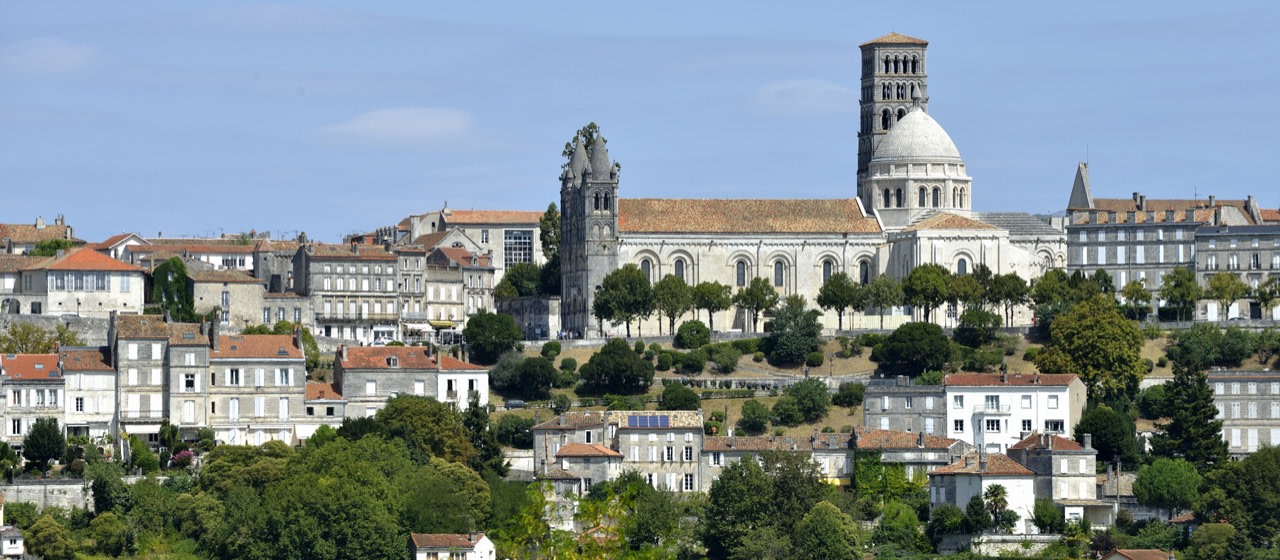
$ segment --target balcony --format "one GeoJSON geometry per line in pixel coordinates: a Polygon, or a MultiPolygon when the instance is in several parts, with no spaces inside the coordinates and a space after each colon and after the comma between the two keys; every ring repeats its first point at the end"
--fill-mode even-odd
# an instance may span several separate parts
{"type": "Polygon", "coordinates": [[[987,405],[977,405],[973,407],[973,414],[999,415],[1006,415],[1010,414],[1011,409],[1010,405],[987,405]]]}
{"type": "Polygon", "coordinates": [[[353,316],[346,314],[341,315],[320,313],[315,315],[315,322],[320,323],[355,323],[368,322],[393,324],[399,321],[399,315],[395,313],[369,313],[362,316],[353,316]]]}

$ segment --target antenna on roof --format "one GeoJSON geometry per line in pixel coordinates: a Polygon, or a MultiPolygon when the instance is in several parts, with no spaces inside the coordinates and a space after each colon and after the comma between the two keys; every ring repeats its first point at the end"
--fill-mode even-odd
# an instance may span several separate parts
{"type": "Polygon", "coordinates": [[[1090,145],[1086,144],[1086,156],[1085,161],[1087,167],[1089,163],[1089,146],[1090,145]]]}

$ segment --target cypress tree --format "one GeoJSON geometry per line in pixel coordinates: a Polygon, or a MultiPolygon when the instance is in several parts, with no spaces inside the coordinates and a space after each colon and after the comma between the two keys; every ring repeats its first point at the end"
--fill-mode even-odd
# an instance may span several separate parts
{"type": "Polygon", "coordinates": [[[1169,403],[1178,403],[1172,407],[1170,421],[1159,425],[1161,432],[1155,436],[1152,443],[1154,454],[1172,458],[1180,457],[1195,465],[1202,473],[1224,463],[1227,458],[1227,446],[1221,435],[1223,422],[1218,418],[1212,391],[1207,382],[1207,375],[1201,370],[1189,369],[1175,364],[1175,377],[1168,387],[1169,403]]]}

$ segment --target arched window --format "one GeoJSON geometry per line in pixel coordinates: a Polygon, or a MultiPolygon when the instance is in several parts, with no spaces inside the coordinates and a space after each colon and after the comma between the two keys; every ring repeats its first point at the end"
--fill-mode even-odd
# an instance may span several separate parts
{"type": "Polygon", "coordinates": [[[885,189],[883,192],[883,202],[882,207],[887,208],[891,208],[891,194],[889,189],[885,189]]]}
{"type": "Polygon", "coordinates": [[[825,259],[822,264],[822,278],[824,284],[829,280],[833,273],[834,267],[834,263],[829,259],[825,259]]]}
{"type": "Polygon", "coordinates": [[[594,210],[601,210],[601,193],[597,192],[594,195],[594,210]]]}
{"type": "Polygon", "coordinates": [[[896,98],[900,100],[904,98],[904,85],[900,83],[896,87],[896,98]]]}
{"type": "Polygon", "coordinates": [[[880,130],[888,130],[891,126],[891,111],[888,109],[884,109],[882,113],[880,130]]]}
{"type": "Polygon", "coordinates": [[[904,109],[899,108],[897,112],[897,120],[899,120],[903,118],[906,114],[906,113],[905,109],[904,109]]]}
{"type": "Polygon", "coordinates": [[[774,285],[777,287],[782,287],[785,283],[785,264],[781,261],[775,261],[774,266],[774,285]]]}
{"type": "Polygon", "coordinates": [[[937,208],[941,206],[941,189],[935,186],[932,192],[932,207],[937,208]]]}
{"type": "Polygon", "coordinates": [[[912,82],[910,89],[911,95],[909,96],[913,99],[917,96],[918,88],[917,84],[913,83],[912,82]]]}
{"type": "Polygon", "coordinates": [[[894,73],[900,73],[901,69],[901,60],[895,57],[893,61],[894,71],[894,73]]]}
{"type": "Polygon", "coordinates": [[[959,203],[958,207],[965,208],[965,201],[966,193],[964,188],[958,189],[959,195],[959,203]]]}
{"type": "Polygon", "coordinates": [[[685,280],[685,264],[684,260],[677,258],[674,263],[674,275],[682,280],[685,280]]]}
{"type": "Polygon", "coordinates": [[[916,56],[912,56],[911,63],[911,70],[910,70],[912,74],[917,74],[919,70],[918,69],[918,60],[916,56]]]}
{"type": "Polygon", "coordinates": [[[883,73],[888,74],[890,71],[890,59],[887,54],[883,62],[883,73]]]}
{"type": "Polygon", "coordinates": [[[903,191],[900,187],[895,192],[895,207],[902,208],[904,204],[903,195],[903,191]]]}
{"type": "Polygon", "coordinates": [[[886,83],[882,87],[882,100],[888,100],[890,97],[890,93],[891,89],[890,85],[886,83]]]}
{"type": "Polygon", "coordinates": [[[870,275],[869,262],[865,260],[859,261],[859,282],[863,285],[869,284],[870,279],[870,275]]]}
{"type": "Polygon", "coordinates": [[[952,193],[953,200],[952,207],[956,208],[960,207],[959,200],[959,189],[954,189],[952,193]]]}
{"type": "Polygon", "coordinates": [[[923,187],[921,187],[918,192],[918,201],[917,206],[921,208],[926,207],[927,194],[927,190],[923,187]]]}
{"type": "Polygon", "coordinates": [[[603,209],[607,211],[611,210],[611,195],[608,193],[604,193],[603,209]]]}
{"type": "Polygon", "coordinates": [[[650,260],[646,258],[641,260],[640,264],[640,268],[646,279],[652,281],[651,270],[652,266],[650,260]]]}
{"type": "Polygon", "coordinates": [[[747,263],[741,260],[736,263],[736,285],[740,287],[746,286],[747,268],[747,263]]]}
{"type": "Polygon", "coordinates": [[[956,275],[961,276],[968,274],[968,260],[962,257],[957,260],[956,267],[956,275]]]}

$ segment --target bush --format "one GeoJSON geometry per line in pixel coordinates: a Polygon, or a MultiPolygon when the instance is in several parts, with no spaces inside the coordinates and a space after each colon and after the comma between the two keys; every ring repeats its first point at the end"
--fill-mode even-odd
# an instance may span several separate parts
{"type": "Polygon", "coordinates": [[[832,403],[836,405],[853,408],[863,403],[865,391],[865,384],[854,382],[844,382],[839,385],[837,393],[832,398],[832,403]]]}
{"type": "Polygon", "coordinates": [[[686,321],[681,324],[674,339],[674,345],[679,348],[692,349],[699,348],[709,343],[711,339],[710,329],[703,323],[695,319],[695,320],[686,321]]]}
{"type": "Polygon", "coordinates": [[[656,355],[652,350],[646,349],[643,354],[643,358],[647,361],[652,361],[656,355]]]}
{"type": "Polygon", "coordinates": [[[651,343],[648,347],[649,351],[656,355],[662,352],[662,348],[660,344],[656,343],[651,343]]]}
{"type": "Polygon", "coordinates": [[[1158,367],[1163,368],[1168,367],[1169,361],[1167,357],[1161,356],[1157,362],[1158,367]]]}
{"type": "Polygon", "coordinates": [[[830,396],[825,383],[816,379],[806,379],[786,389],[784,398],[788,397],[795,400],[798,409],[802,416],[802,420],[806,422],[815,422],[823,418],[827,413],[830,401],[830,396]]]}
{"type": "MultiPolygon", "coordinates": [[[[1145,337],[1150,340],[1154,340],[1165,336],[1165,331],[1160,327],[1158,323],[1148,323],[1141,329],[1145,337]]],[[[1161,312],[1166,311],[1162,307],[1161,312]]]]}
{"type": "Polygon", "coordinates": [[[698,410],[701,405],[699,396],[692,390],[680,383],[669,383],[664,386],[661,401],[661,410],[698,410]]]}
{"type": "Polygon", "coordinates": [[[560,354],[562,350],[561,342],[553,340],[543,344],[541,351],[541,355],[549,360],[552,360],[560,354]]]}
{"type": "Polygon", "coordinates": [[[775,425],[781,425],[791,427],[797,426],[805,419],[799,403],[796,398],[788,395],[784,395],[778,399],[774,406],[773,411],[774,421],[775,425]]]}
{"type": "Polygon", "coordinates": [[[974,372],[987,372],[993,370],[1003,362],[1003,354],[999,348],[992,346],[986,346],[976,349],[959,346],[957,346],[958,353],[962,358],[962,370],[974,372]]]}
{"type": "Polygon", "coordinates": [[[1143,363],[1145,368],[1145,372],[1149,374],[1154,370],[1155,364],[1151,359],[1147,358],[1143,358],[1143,363]]]}
{"type": "Polygon", "coordinates": [[[562,393],[555,396],[552,401],[552,410],[557,415],[563,414],[571,409],[573,403],[571,398],[567,395],[562,393]]]}
{"type": "Polygon", "coordinates": [[[704,422],[704,435],[713,436],[720,435],[724,429],[722,421],[709,420],[704,422]]]}
{"type": "Polygon", "coordinates": [[[720,373],[730,373],[734,372],[741,357],[741,353],[735,348],[730,345],[724,345],[712,348],[710,355],[710,359],[715,363],[720,373]]]}
{"type": "Polygon", "coordinates": [[[823,433],[835,433],[835,429],[830,426],[824,426],[821,431],[823,433]]]}
{"type": "Polygon", "coordinates": [[[568,372],[576,372],[578,365],[576,358],[568,357],[561,360],[559,367],[560,370],[568,372]]]}
{"type": "Polygon", "coordinates": [[[707,359],[706,352],[700,349],[696,349],[681,355],[680,366],[681,373],[695,374],[700,373],[704,370],[707,359]]]}
{"type": "Polygon", "coordinates": [[[835,340],[840,344],[841,349],[838,355],[842,358],[848,359],[852,357],[861,355],[862,351],[862,346],[855,344],[855,341],[845,336],[840,336],[835,340]]]}
{"type": "Polygon", "coordinates": [[[752,358],[754,363],[760,363],[764,361],[765,357],[764,353],[760,351],[755,351],[752,358]]]}
{"type": "Polygon", "coordinates": [[[742,417],[737,421],[738,427],[749,435],[758,435],[764,432],[771,418],[771,414],[767,407],[762,403],[754,399],[749,399],[743,404],[742,411],[742,417]]]}
{"type": "Polygon", "coordinates": [[[1042,347],[1028,347],[1021,358],[1025,361],[1031,362],[1035,360],[1042,350],[1042,347]]]}
{"type": "Polygon", "coordinates": [[[604,395],[607,410],[645,410],[645,399],[638,396],[612,395],[604,395]]]}
{"type": "Polygon", "coordinates": [[[641,340],[637,340],[634,345],[634,350],[637,355],[642,355],[646,348],[645,344],[641,340]]]}
{"type": "Polygon", "coordinates": [[[815,351],[807,354],[805,364],[809,367],[818,367],[823,365],[825,358],[822,352],[815,351]]]}
{"type": "Polygon", "coordinates": [[[1169,415],[1168,404],[1168,394],[1166,386],[1162,384],[1152,386],[1142,390],[1138,395],[1136,400],[1136,404],[1142,418],[1154,420],[1165,417],[1169,415]]]}
{"type": "Polygon", "coordinates": [[[1011,356],[1015,355],[1017,349],[1020,341],[1020,337],[1015,335],[998,335],[997,337],[998,345],[1002,348],[1004,356],[1011,356]]]}
{"type": "Polygon", "coordinates": [[[972,348],[976,348],[986,344],[995,339],[996,332],[1002,322],[1000,315],[978,308],[970,308],[961,313],[958,326],[954,329],[954,337],[956,342],[972,348]]]}
{"type": "Polygon", "coordinates": [[[929,323],[914,322],[904,324],[896,330],[882,343],[876,345],[873,350],[872,359],[880,364],[880,369],[891,375],[905,375],[914,377],[925,371],[941,369],[951,357],[952,351],[949,340],[938,325],[929,323]]]}
{"type": "Polygon", "coordinates": [[[747,339],[739,339],[731,342],[732,346],[744,354],[754,354],[760,350],[760,344],[762,339],[758,338],[751,338],[747,339]]]}
{"type": "Polygon", "coordinates": [[[577,374],[571,371],[560,370],[556,375],[554,385],[555,388],[572,388],[577,384],[578,378],[577,374]]]}
{"type": "Polygon", "coordinates": [[[874,333],[865,333],[856,337],[855,344],[860,347],[873,348],[886,340],[887,336],[882,334],[874,333]]]}
{"type": "Polygon", "coordinates": [[[671,352],[663,352],[657,355],[657,362],[656,369],[659,371],[668,371],[672,368],[673,362],[673,358],[671,352]]]}

